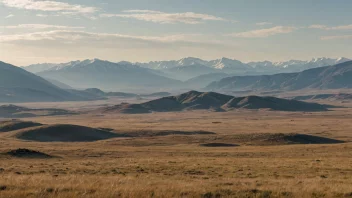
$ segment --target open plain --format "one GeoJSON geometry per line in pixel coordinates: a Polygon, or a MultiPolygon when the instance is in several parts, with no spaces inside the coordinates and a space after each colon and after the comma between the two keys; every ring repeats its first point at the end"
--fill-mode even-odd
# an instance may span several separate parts
{"type": "MultiPolygon", "coordinates": [[[[20,139],[18,134],[26,134],[25,129],[0,133],[0,197],[213,197],[352,197],[352,112],[351,103],[327,102],[342,107],[322,112],[288,112],[261,110],[239,110],[228,112],[191,111],[142,114],[107,114],[85,113],[61,116],[49,116],[20,119],[50,126],[62,125],[69,126],[78,125],[108,131],[117,135],[111,138],[97,141],[78,141],[72,142],[40,141],[20,139]],[[23,150],[18,151],[19,148],[42,152],[38,154],[23,150]]],[[[64,103],[59,107],[70,107],[70,103],[64,103]]]]}
{"type": "Polygon", "coordinates": [[[293,0],[289,1],[237,0],[127,0],[0,0],[0,198],[203,198],[352,198],[352,21],[352,0],[293,0]]]}

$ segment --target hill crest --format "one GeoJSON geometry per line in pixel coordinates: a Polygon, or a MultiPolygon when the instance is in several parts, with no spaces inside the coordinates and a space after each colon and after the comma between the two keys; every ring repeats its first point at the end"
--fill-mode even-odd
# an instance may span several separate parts
{"type": "Polygon", "coordinates": [[[191,91],[175,96],[166,97],[139,104],[129,104],[125,103],[109,107],[101,108],[94,112],[107,113],[140,113],[163,112],[168,112],[192,110],[229,111],[239,109],[267,109],[279,111],[326,111],[329,106],[315,103],[309,103],[300,101],[283,99],[279,98],[271,97],[249,96],[245,97],[236,97],[213,92],[205,92],[191,91]]]}

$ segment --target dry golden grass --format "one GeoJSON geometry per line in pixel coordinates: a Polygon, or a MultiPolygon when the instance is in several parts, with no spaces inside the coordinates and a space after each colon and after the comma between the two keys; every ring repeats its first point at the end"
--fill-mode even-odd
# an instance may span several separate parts
{"type": "Polygon", "coordinates": [[[328,112],[306,113],[295,112],[291,113],[263,111],[242,111],[223,113],[195,112],[162,113],[139,115],[82,115],[32,118],[28,120],[46,124],[75,124],[93,127],[111,128],[123,132],[139,130],[182,130],[186,131],[203,130],[217,133],[216,137],[204,135],[133,138],[119,138],[87,143],[46,143],[22,141],[10,137],[8,133],[0,133],[0,153],[19,148],[27,148],[40,151],[57,157],[48,159],[26,159],[0,155],[0,197],[352,197],[352,142],[352,109],[344,108],[328,112]],[[236,134],[251,134],[254,133],[299,133],[317,135],[347,141],[348,143],[328,145],[308,145],[252,146],[242,145],[238,147],[220,148],[200,147],[198,143],[210,141],[237,143],[235,139],[223,138],[236,134]]]}

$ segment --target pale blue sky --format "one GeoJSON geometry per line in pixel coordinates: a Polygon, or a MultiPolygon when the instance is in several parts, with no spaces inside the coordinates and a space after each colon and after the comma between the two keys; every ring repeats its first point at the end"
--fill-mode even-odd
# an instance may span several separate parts
{"type": "Polygon", "coordinates": [[[263,60],[280,61],[290,59],[301,59],[306,60],[315,57],[339,57],[344,56],[351,59],[352,45],[352,1],[348,0],[209,0],[96,0],[56,0],[48,1],[26,0],[0,0],[0,60],[19,65],[24,65],[40,62],[63,62],[71,60],[91,58],[99,58],[114,61],[128,60],[133,62],[138,61],[164,60],[177,59],[188,56],[193,56],[209,60],[224,57],[234,58],[245,62],[263,60]]]}

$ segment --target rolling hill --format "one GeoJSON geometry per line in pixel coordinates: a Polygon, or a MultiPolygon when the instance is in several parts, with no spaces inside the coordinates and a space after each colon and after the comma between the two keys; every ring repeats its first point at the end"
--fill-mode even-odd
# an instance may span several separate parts
{"type": "Polygon", "coordinates": [[[72,115],[77,113],[70,111],[62,109],[47,108],[43,109],[34,109],[13,105],[1,105],[0,108],[0,118],[23,118],[30,117],[47,116],[66,115],[72,115]]]}
{"type": "Polygon", "coordinates": [[[237,97],[211,92],[203,92],[191,91],[180,95],[167,97],[166,97],[139,104],[130,104],[124,103],[119,105],[108,107],[103,107],[93,112],[98,113],[120,113],[133,114],[157,112],[169,112],[191,110],[200,110],[223,111],[229,111],[237,109],[267,109],[281,111],[326,111],[329,106],[317,104],[318,103],[308,103],[300,101],[283,99],[271,97],[248,96],[246,97],[237,97]]]}
{"type": "Polygon", "coordinates": [[[348,61],[343,63],[332,66],[322,67],[311,69],[296,73],[284,73],[272,75],[250,76],[237,76],[225,78],[219,81],[210,84],[205,88],[208,90],[238,91],[243,90],[289,90],[312,89],[331,89],[348,88],[352,88],[352,61],[348,61]]]}
{"type": "Polygon", "coordinates": [[[21,129],[15,132],[12,136],[13,136],[19,139],[40,142],[90,142],[102,140],[119,137],[123,137],[123,136],[107,131],[101,129],[97,129],[83,126],[72,125],[59,124],[55,125],[44,125],[36,127],[32,127],[21,129]]]}
{"type": "Polygon", "coordinates": [[[126,98],[145,97],[164,97],[172,95],[168,92],[157,92],[146,94],[140,94],[121,92],[105,92],[97,88],[89,88],[82,91],[80,92],[83,92],[95,95],[98,97],[115,97],[126,98]]]}

